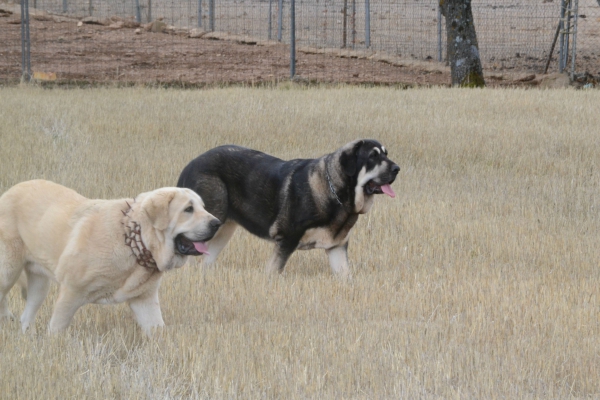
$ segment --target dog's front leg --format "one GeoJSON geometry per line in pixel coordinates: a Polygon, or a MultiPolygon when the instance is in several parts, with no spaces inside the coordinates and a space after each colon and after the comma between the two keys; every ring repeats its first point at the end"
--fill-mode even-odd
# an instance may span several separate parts
{"type": "Polygon", "coordinates": [[[165,326],[162,316],[158,295],[158,287],[157,289],[152,291],[147,295],[138,297],[129,301],[129,305],[134,314],[136,320],[139,325],[147,336],[151,336],[154,328],[165,326]]]}
{"type": "Polygon", "coordinates": [[[328,249],[326,251],[332,271],[335,275],[344,278],[350,278],[350,272],[348,262],[347,250],[348,246],[348,241],[345,244],[328,249]]]}
{"type": "MultiPolygon", "coordinates": [[[[60,285],[59,294],[49,325],[49,333],[55,333],[63,330],[68,327],[75,313],[80,307],[86,303],[84,298],[77,288],[73,288],[67,285],[60,285]]],[[[30,292],[28,296],[29,298],[32,294],[30,292]]]]}
{"type": "Polygon", "coordinates": [[[276,272],[282,273],[285,265],[290,256],[295,250],[298,246],[299,240],[277,240],[274,251],[268,264],[267,265],[267,273],[272,274],[276,272]]]}

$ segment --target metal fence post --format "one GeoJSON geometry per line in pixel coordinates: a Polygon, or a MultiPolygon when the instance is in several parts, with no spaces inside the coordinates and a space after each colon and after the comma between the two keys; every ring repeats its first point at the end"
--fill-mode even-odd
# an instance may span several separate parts
{"type": "Polygon", "coordinates": [[[365,45],[367,49],[371,46],[370,39],[370,0],[365,0],[365,45]]]}
{"type": "Polygon", "coordinates": [[[198,27],[202,27],[202,0],[198,0],[198,5],[197,20],[197,25],[198,27]]]}
{"type": "Polygon", "coordinates": [[[441,7],[438,1],[437,18],[437,25],[438,45],[438,61],[442,63],[442,27],[441,20],[442,16],[441,7]]]}
{"type": "Polygon", "coordinates": [[[343,3],[342,14],[343,12],[342,31],[342,48],[346,48],[347,46],[347,17],[348,13],[347,11],[348,7],[347,0],[344,0],[343,3]]]}
{"type": "Polygon", "coordinates": [[[351,9],[352,17],[352,21],[351,19],[352,27],[352,49],[355,49],[356,39],[356,0],[352,0],[352,6],[351,4],[352,10],[351,9]]]}
{"type": "Polygon", "coordinates": [[[290,78],[293,79],[295,75],[296,65],[296,59],[295,36],[295,0],[291,0],[290,3],[291,10],[290,11],[290,33],[291,31],[290,38],[291,42],[290,43],[290,78]]]}
{"type": "Polygon", "coordinates": [[[137,23],[141,23],[141,12],[139,0],[135,0],[135,4],[136,20],[137,23]]]}
{"type": "Polygon", "coordinates": [[[578,14],[578,0],[574,0],[572,3],[573,25],[572,38],[572,47],[571,64],[572,62],[571,71],[571,81],[574,81],[575,77],[575,71],[576,49],[577,28],[578,14]]]}
{"type": "Polygon", "coordinates": [[[283,0],[278,0],[278,32],[277,39],[280,43],[282,40],[282,32],[283,12],[283,0]]]}
{"type": "Polygon", "coordinates": [[[30,48],[29,8],[28,0],[21,0],[21,39],[22,61],[22,81],[29,82],[31,78],[30,48]]]}
{"type": "Polygon", "coordinates": [[[214,31],[215,29],[215,0],[209,0],[209,31],[214,31]]]}
{"type": "Polygon", "coordinates": [[[62,3],[62,11],[63,13],[67,13],[68,9],[68,7],[67,0],[63,0],[62,3]]]}
{"type": "Polygon", "coordinates": [[[152,22],[152,0],[148,0],[148,21],[146,22],[152,22]]]}
{"type": "Polygon", "coordinates": [[[569,53],[571,26],[571,16],[568,9],[566,11],[564,28],[565,28],[564,52],[564,54],[562,62],[563,66],[562,65],[563,72],[567,67],[569,53]]]}
{"type": "Polygon", "coordinates": [[[272,0],[269,0],[268,15],[268,40],[271,40],[272,38],[272,0]]]}

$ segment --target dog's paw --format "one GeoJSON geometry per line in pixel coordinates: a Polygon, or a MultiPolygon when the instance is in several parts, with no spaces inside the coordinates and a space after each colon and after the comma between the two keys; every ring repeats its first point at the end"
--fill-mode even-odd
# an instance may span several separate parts
{"type": "Polygon", "coordinates": [[[154,339],[159,338],[165,335],[166,329],[164,324],[165,323],[157,325],[148,327],[142,327],[142,331],[148,339],[154,339]]]}
{"type": "Polygon", "coordinates": [[[15,320],[15,318],[13,314],[10,311],[6,310],[2,312],[0,312],[0,324],[2,324],[4,322],[11,322],[15,320]]]}
{"type": "Polygon", "coordinates": [[[23,334],[28,333],[32,333],[34,330],[34,328],[32,328],[29,322],[22,322],[21,325],[21,329],[23,334]]]}

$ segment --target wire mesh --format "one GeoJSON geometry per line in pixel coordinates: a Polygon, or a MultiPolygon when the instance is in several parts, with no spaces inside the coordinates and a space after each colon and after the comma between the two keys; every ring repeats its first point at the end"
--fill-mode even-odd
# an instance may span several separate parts
{"type": "MultiPolygon", "coordinates": [[[[224,82],[256,82],[289,78],[290,0],[29,0],[32,11],[31,34],[31,66],[34,71],[51,71],[66,79],[85,80],[94,73],[97,81],[175,81],[193,83],[224,82]],[[119,20],[134,21],[139,18],[144,25],[160,19],[168,27],[161,33],[154,33],[140,26],[141,32],[113,27],[119,20]],[[93,16],[102,27],[91,25],[76,26],[76,21],[93,16]],[[255,49],[225,50],[226,43],[254,45],[255,49]],[[200,39],[189,38],[191,29],[200,30],[200,39]],[[53,33],[55,24],[63,27],[58,34],[53,33]],[[228,40],[210,43],[215,38],[228,40]]],[[[350,81],[395,82],[398,78],[399,64],[389,60],[412,60],[437,62],[439,52],[445,58],[445,21],[439,21],[437,0],[297,0],[295,10],[297,59],[296,74],[309,80],[341,82],[350,81]]],[[[482,63],[485,70],[517,70],[541,72],[547,60],[560,14],[560,2],[556,0],[473,0],[472,5],[482,63]]],[[[576,69],[600,75],[600,7],[597,0],[579,0],[576,69]]],[[[0,35],[6,56],[0,63],[0,82],[20,78],[20,42],[19,25],[5,12],[0,19],[0,35]]],[[[557,68],[557,54],[553,54],[551,70],[557,68]]],[[[8,9],[9,3],[0,3],[0,9],[8,9]]]]}

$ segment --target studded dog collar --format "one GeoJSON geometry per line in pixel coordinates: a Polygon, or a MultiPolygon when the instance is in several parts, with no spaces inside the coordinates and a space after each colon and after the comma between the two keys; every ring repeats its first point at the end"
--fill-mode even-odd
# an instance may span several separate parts
{"type": "MultiPolygon", "coordinates": [[[[131,248],[133,254],[136,258],[137,264],[148,269],[158,269],[156,262],[153,257],[151,252],[148,250],[143,242],[141,235],[141,229],[140,224],[130,219],[123,223],[125,232],[124,234],[125,240],[125,244],[131,248]]],[[[131,205],[126,202],[128,207],[127,211],[121,211],[126,218],[131,210],[131,205]]]]}

